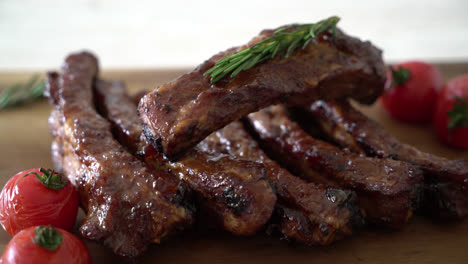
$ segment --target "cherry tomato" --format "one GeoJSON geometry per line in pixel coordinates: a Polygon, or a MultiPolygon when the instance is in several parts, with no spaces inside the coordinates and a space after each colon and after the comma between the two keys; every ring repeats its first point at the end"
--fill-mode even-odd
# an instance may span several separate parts
{"type": "Polygon", "coordinates": [[[427,63],[416,61],[410,61],[399,65],[393,66],[387,71],[388,81],[385,91],[381,98],[382,103],[384,107],[390,114],[394,118],[401,121],[417,123],[421,123],[431,121],[433,116],[434,108],[438,93],[443,86],[443,78],[439,70],[435,67],[427,63]]]}
{"type": "Polygon", "coordinates": [[[87,248],[81,240],[72,234],[62,229],[49,226],[38,226],[25,229],[15,235],[8,244],[1,258],[1,263],[4,264],[14,263],[19,264],[33,263],[38,264],[53,264],[57,263],[78,264],[88,264],[92,262],[87,248]]]}
{"type": "Polygon", "coordinates": [[[78,210],[78,194],[74,186],[70,183],[66,177],[51,170],[39,169],[31,169],[19,173],[12,177],[6,184],[0,194],[0,223],[7,232],[12,235],[28,227],[39,225],[51,225],[62,228],[66,230],[71,230],[75,223],[78,210]]]}
{"type": "Polygon", "coordinates": [[[440,139],[445,143],[451,146],[463,148],[468,148],[468,75],[464,75],[449,81],[444,87],[439,95],[437,102],[433,120],[436,132],[440,139]]]}

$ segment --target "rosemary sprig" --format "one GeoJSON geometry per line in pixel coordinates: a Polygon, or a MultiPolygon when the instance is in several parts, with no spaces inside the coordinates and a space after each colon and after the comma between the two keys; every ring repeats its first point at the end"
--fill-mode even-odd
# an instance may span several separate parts
{"type": "Polygon", "coordinates": [[[340,19],[334,16],[327,19],[311,24],[301,24],[283,27],[275,31],[273,36],[258,43],[250,47],[233,54],[227,56],[218,61],[215,65],[204,73],[204,77],[210,75],[211,83],[215,83],[231,72],[230,77],[234,77],[240,72],[246,70],[263,61],[274,57],[280,52],[285,51],[283,56],[288,57],[299,47],[305,48],[310,41],[320,34],[327,31],[332,30],[333,36],[335,36],[336,29],[336,25],[340,19]],[[290,32],[284,32],[292,28],[298,28],[290,32]]]}
{"type": "Polygon", "coordinates": [[[38,98],[42,96],[44,91],[45,85],[44,81],[39,80],[39,75],[34,75],[25,83],[19,83],[15,84],[1,92],[0,93],[0,110],[11,107],[16,106],[25,102],[33,100],[38,98]]]}

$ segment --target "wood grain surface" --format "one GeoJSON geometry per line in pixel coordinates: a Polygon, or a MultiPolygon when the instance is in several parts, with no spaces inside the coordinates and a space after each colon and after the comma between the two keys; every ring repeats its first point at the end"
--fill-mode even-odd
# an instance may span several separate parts
{"type": "MultiPolygon", "coordinates": [[[[94,263],[119,263],[123,262],[150,263],[234,263],[408,263],[468,263],[468,219],[460,223],[437,224],[416,215],[402,231],[391,232],[367,228],[358,234],[327,247],[316,247],[310,248],[278,240],[261,232],[254,237],[236,237],[226,233],[210,231],[188,231],[158,245],[152,245],[144,256],[135,260],[128,260],[117,257],[109,249],[90,241],[85,241],[91,253],[94,263]]],[[[0,112],[0,183],[2,187],[10,177],[19,171],[35,167],[51,167],[50,148],[51,138],[48,132],[47,121],[50,110],[49,106],[45,100],[36,102],[0,112]]],[[[379,122],[399,139],[426,151],[450,158],[468,157],[468,151],[451,149],[438,142],[430,125],[422,126],[400,123],[389,118],[379,104],[369,107],[359,107],[368,115],[379,122]]],[[[170,80],[188,69],[178,70],[128,71],[103,72],[103,76],[107,78],[125,80],[131,92],[135,92],[141,89],[153,89],[159,84],[170,80]]],[[[16,82],[25,80],[33,73],[0,73],[0,90],[16,82]]],[[[446,79],[460,74],[468,73],[468,64],[448,64],[439,66],[446,79]]],[[[2,229],[0,233],[0,247],[1,253],[11,237],[2,229]]]]}

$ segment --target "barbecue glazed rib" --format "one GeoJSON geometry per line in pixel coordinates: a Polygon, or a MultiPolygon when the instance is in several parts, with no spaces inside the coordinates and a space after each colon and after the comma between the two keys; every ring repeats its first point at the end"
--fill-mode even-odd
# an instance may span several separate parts
{"type": "Polygon", "coordinates": [[[47,83],[47,94],[54,109],[50,119],[51,132],[54,137],[53,154],[55,162],[77,187],[80,195],[80,203],[86,214],[79,231],[85,238],[101,241],[119,255],[126,256],[139,256],[152,241],[158,243],[172,233],[191,225],[193,219],[192,212],[183,205],[187,203],[187,186],[168,174],[157,172],[127,152],[112,136],[110,124],[95,112],[93,104],[92,86],[98,71],[97,59],[89,53],[78,53],[67,57],[62,68],[62,74],[49,73],[47,83]]]}
{"type": "Polygon", "coordinates": [[[279,55],[240,73],[232,79],[225,78],[214,84],[210,83],[209,77],[202,75],[221,58],[251,46],[274,35],[274,30],[264,30],[246,46],[229,49],[214,56],[199,66],[193,71],[171,82],[161,86],[141,99],[139,106],[139,112],[144,125],[144,132],[150,143],[169,158],[173,159],[205,138],[211,133],[244,116],[272,104],[283,103],[290,105],[308,104],[317,99],[334,99],[351,97],[363,103],[372,103],[382,91],[386,78],[385,70],[380,51],[368,42],[364,42],[349,36],[338,30],[335,39],[328,33],[323,33],[303,49],[298,49],[288,58],[279,55]]]}
{"type": "Polygon", "coordinates": [[[211,155],[197,148],[192,149],[177,162],[171,162],[165,159],[146,141],[142,132],[142,126],[138,117],[136,106],[126,92],[123,84],[98,81],[96,87],[96,103],[101,112],[113,125],[114,131],[119,141],[134,153],[138,153],[149,164],[159,168],[165,168],[173,175],[188,183],[195,192],[200,200],[201,211],[210,216],[202,221],[214,220],[226,230],[238,235],[248,235],[253,234],[265,225],[270,218],[276,202],[276,197],[269,183],[265,178],[265,168],[260,164],[244,160],[239,160],[220,153],[212,153],[211,155]]]}
{"type": "Polygon", "coordinates": [[[198,147],[206,151],[217,153],[223,153],[261,163],[266,167],[268,177],[275,189],[278,197],[278,202],[272,224],[278,225],[280,231],[286,238],[295,240],[310,245],[326,245],[353,233],[354,229],[364,224],[359,208],[356,204],[356,196],[354,192],[332,188],[305,182],[282,168],[275,162],[267,157],[258,144],[245,130],[241,122],[234,122],[223,128],[213,133],[200,143],[198,147]]]}
{"type": "Polygon", "coordinates": [[[333,102],[317,101],[308,107],[305,114],[309,116],[309,120],[314,119],[328,137],[339,145],[358,153],[364,153],[368,155],[383,158],[391,158],[408,162],[420,167],[425,172],[425,191],[423,209],[433,217],[440,219],[462,219],[468,215],[468,159],[450,160],[420,151],[412,146],[403,143],[392,136],[381,126],[355,109],[347,102],[333,102]]]}
{"type": "Polygon", "coordinates": [[[360,205],[364,210],[368,221],[375,224],[392,228],[400,228],[406,223],[412,213],[415,201],[419,196],[419,183],[422,178],[419,170],[410,164],[389,159],[379,159],[363,157],[353,153],[347,153],[332,145],[309,136],[298,124],[290,120],[288,114],[283,106],[274,106],[249,115],[246,119],[248,125],[252,131],[259,139],[263,148],[276,160],[288,168],[294,173],[303,177],[308,181],[327,184],[333,186],[352,189],[357,192],[360,205]]]}

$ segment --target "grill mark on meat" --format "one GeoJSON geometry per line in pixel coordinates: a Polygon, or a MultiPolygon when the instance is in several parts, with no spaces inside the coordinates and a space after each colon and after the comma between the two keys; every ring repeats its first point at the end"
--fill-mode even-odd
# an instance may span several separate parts
{"type": "Polygon", "coordinates": [[[181,201],[180,190],[186,187],[168,174],[157,172],[128,153],[112,136],[110,124],[94,111],[92,96],[92,86],[98,70],[97,59],[91,54],[84,52],[68,56],[63,65],[61,74],[49,73],[47,81],[47,93],[53,109],[49,122],[54,141],[53,160],[77,187],[80,195],[80,203],[86,214],[79,231],[85,238],[101,241],[118,255],[127,256],[138,256],[146,249],[149,243],[154,242],[158,243],[172,233],[191,225],[193,219],[192,212],[179,204],[172,203],[173,200],[181,201]]]}
{"type": "Polygon", "coordinates": [[[264,164],[266,168],[268,178],[275,189],[278,197],[278,202],[272,222],[272,226],[277,226],[282,235],[288,239],[302,242],[309,245],[326,245],[353,233],[354,230],[364,223],[359,209],[356,204],[356,196],[353,192],[336,189],[305,182],[282,168],[275,162],[268,158],[255,141],[245,130],[240,122],[234,122],[215,132],[199,143],[198,147],[208,152],[229,154],[241,159],[246,159],[264,164]]]}
{"type": "Polygon", "coordinates": [[[212,217],[211,219],[203,219],[204,223],[215,220],[226,230],[238,235],[250,235],[259,230],[270,218],[276,202],[276,197],[269,183],[265,178],[265,168],[259,163],[236,159],[220,153],[213,153],[209,154],[197,148],[191,150],[177,162],[171,162],[165,159],[148,143],[141,130],[145,129],[139,120],[136,106],[126,92],[123,84],[98,81],[95,94],[98,109],[113,125],[116,136],[120,142],[148,163],[158,168],[164,168],[177,177],[187,182],[195,191],[200,201],[201,210],[212,217]]]}
{"type": "Polygon", "coordinates": [[[140,116],[147,127],[144,131],[151,144],[171,159],[175,159],[179,155],[197,144],[211,133],[244,116],[272,104],[283,103],[290,105],[307,104],[316,99],[334,99],[351,97],[363,103],[372,103],[383,90],[386,77],[385,70],[380,51],[369,43],[349,36],[338,30],[334,40],[329,33],[324,33],[303,49],[299,49],[289,57],[278,56],[263,63],[258,64],[246,71],[241,72],[232,79],[225,78],[214,84],[210,83],[209,77],[202,75],[221,58],[253,45],[273,35],[275,30],[265,30],[248,44],[241,47],[229,49],[214,56],[189,73],[169,83],[165,84],[143,97],[139,105],[140,116]]]}
{"type": "Polygon", "coordinates": [[[389,159],[379,159],[363,157],[353,153],[347,153],[336,147],[327,143],[313,138],[309,135],[296,123],[290,120],[286,110],[281,106],[274,106],[250,115],[246,118],[246,123],[250,128],[252,132],[260,141],[261,145],[267,152],[273,158],[296,174],[309,181],[326,184],[336,187],[349,188],[357,192],[360,205],[365,211],[367,220],[371,223],[392,228],[400,228],[407,222],[413,211],[414,200],[419,199],[419,184],[422,178],[419,170],[410,164],[389,159]]]}
{"type": "MultiPolygon", "coordinates": [[[[424,192],[423,211],[436,219],[462,219],[468,215],[468,159],[450,160],[420,151],[414,147],[401,142],[387,132],[384,128],[355,109],[347,102],[317,101],[301,112],[306,120],[315,120],[328,138],[337,144],[358,153],[362,153],[381,158],[390,158],[407,162],[419,167],[424,171],[425,193],[424,192]]],[[[307,121],[303,122],[307,127],[307,121]]]]}

